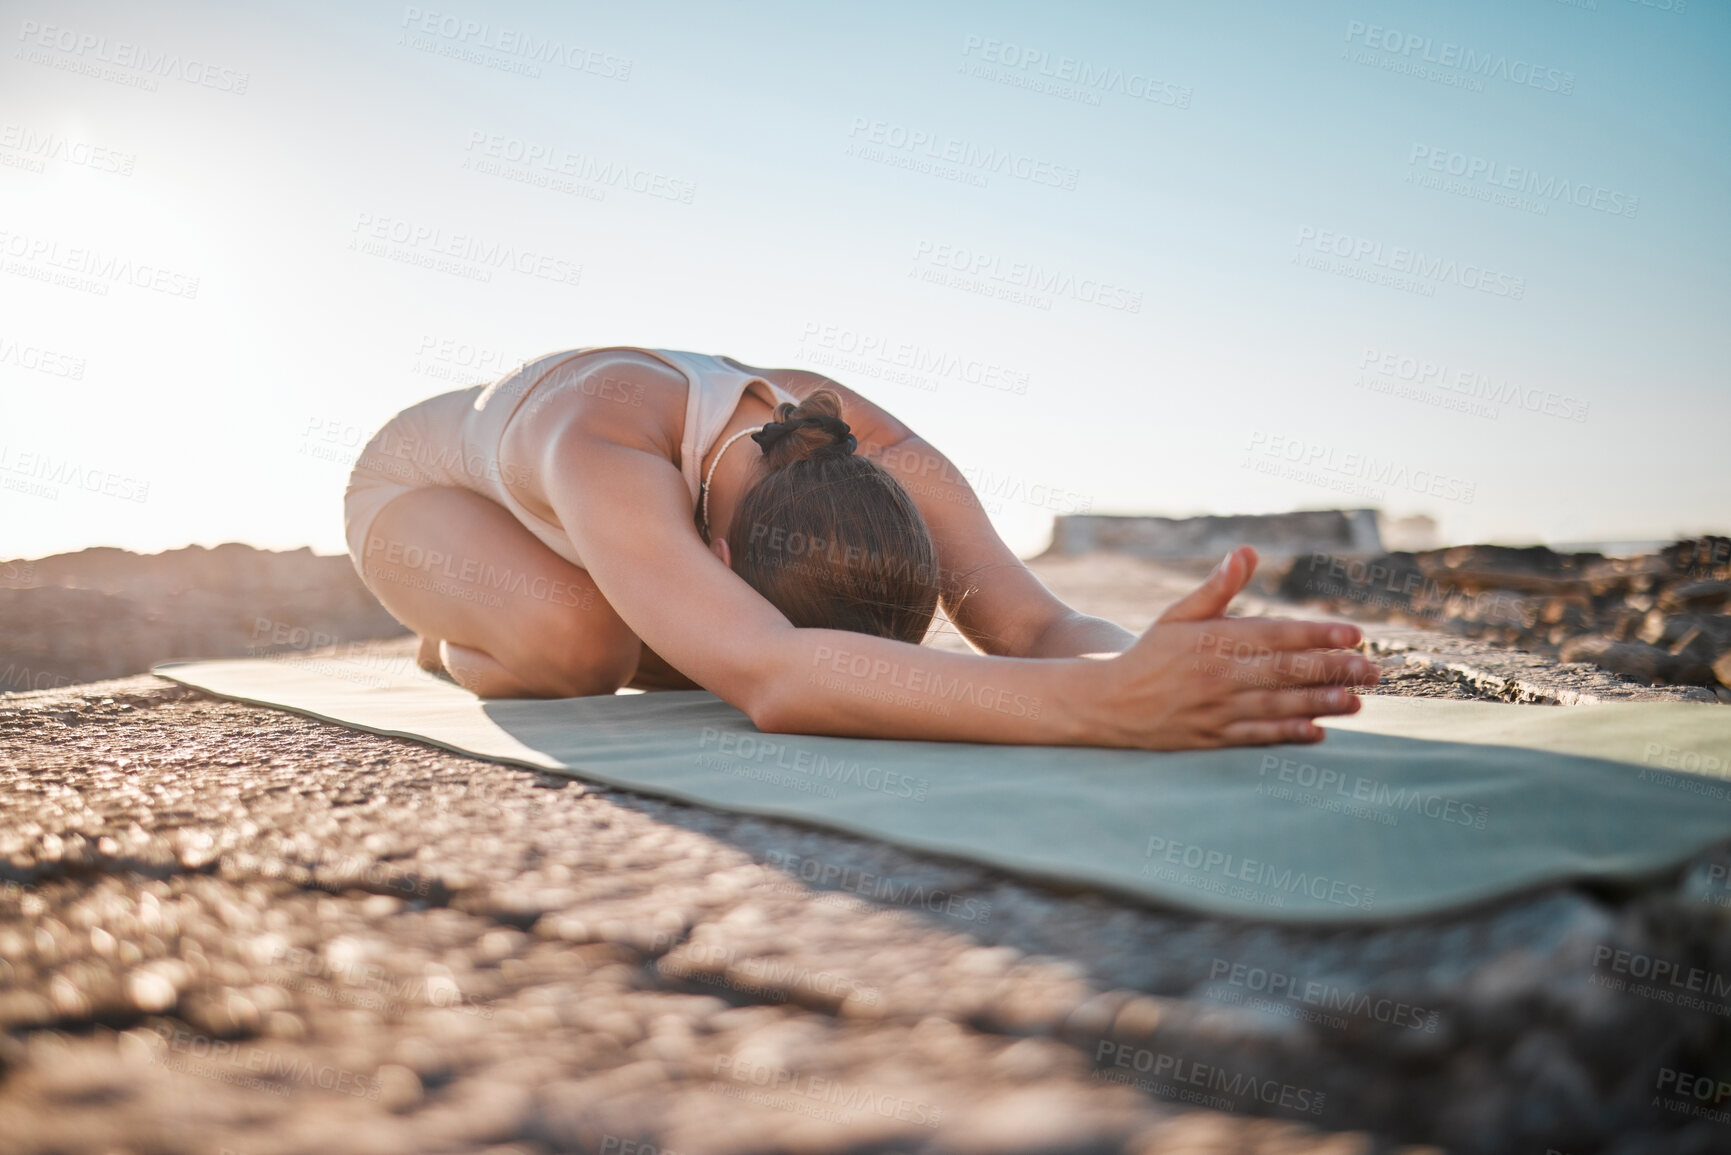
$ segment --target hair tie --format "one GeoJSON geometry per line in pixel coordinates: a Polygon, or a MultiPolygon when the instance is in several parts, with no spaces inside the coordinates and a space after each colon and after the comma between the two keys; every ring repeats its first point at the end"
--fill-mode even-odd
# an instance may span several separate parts
{"type": "Polygon", "coordinates": [[[838,417],[818,414],[797,417],[781,422],[769,422],[751,436],[765,454],[797,429],[806,428],[820,429],[834,438],[833,443],[814,452],[811,456],[844,456],[853,454],[857,447],[857,439],[851,432],[849,425],[838,417]]]}

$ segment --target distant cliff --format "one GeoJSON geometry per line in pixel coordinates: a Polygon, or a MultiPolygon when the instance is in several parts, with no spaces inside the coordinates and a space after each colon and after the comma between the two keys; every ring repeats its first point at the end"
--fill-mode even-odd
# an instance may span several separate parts
{"type": "Polygon", "coordinates": [[[318,647],[344,641],[398,636],[406,632],[363,587],[347,555],[319,556],[306,549],[278,552],[228,542],[213,549],[195,546],[146,556],[106,546],[39,559],[0,562],[0,693],[42,689],[141,673],[156,663],[173,659],[239,656],[318,647]]]}
{"type": "Polygon", "coordinates": [[[1044,556],[1076,556],[1093,552],[1119,553],[1151,560],[1182,560],[1219,557],[1239,545],[1251,544],[1265,557],[1290,557],[1313,552],[1374,555],[1384,552],[1376,509],[1301,511],[1281,514],[1208,516],[1185,518],[1097,515],[1065,515],[1055,518],[1053,542],[1044,556]]]}

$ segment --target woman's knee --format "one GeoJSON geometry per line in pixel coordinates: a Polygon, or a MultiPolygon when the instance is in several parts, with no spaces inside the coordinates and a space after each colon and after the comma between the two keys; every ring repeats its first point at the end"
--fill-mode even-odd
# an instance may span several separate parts
{"type": "Polygon", "coordinates": [[[538,693],[563,697],[609,695],[628,684],[638,667],[642,645],[630,632],[592,628],[594,624],[560,615],[535,630],[523,640],[532,643],[513,655],[499,657],[502,664],[538,693]]]}

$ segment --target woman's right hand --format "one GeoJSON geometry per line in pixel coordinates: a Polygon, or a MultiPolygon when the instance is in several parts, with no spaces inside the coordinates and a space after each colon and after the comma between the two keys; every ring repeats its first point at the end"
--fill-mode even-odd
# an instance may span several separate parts
{"type": "Polygon", "coordinates": [[[1198,621],[1156,621],[1132,646],[1116,656],[1094,662],[1082,673],[1091,744],[1163,750],[1321,741],[1325,734],[1312,718],[1355,713],[1360,703],[1349,687],[1375,684],[1380,674],[1372,661],[1346,649],[1359,644],[1361,632],[1352,625],[1279,619],[1216,617],[1198,621]]]}

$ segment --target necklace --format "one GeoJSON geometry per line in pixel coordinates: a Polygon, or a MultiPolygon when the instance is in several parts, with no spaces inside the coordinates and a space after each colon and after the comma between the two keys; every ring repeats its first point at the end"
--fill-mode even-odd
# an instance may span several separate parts
{"type": "Polygon", "coordinates": [[[737,431],[724,442],[712,461],[700,489],[700,510],[703,538],[707,543],[710,539],[710,530],[708,510],[708,498],[713,475],[728,447],[739,438],[758,431],[757,427],[737,431]]]}

